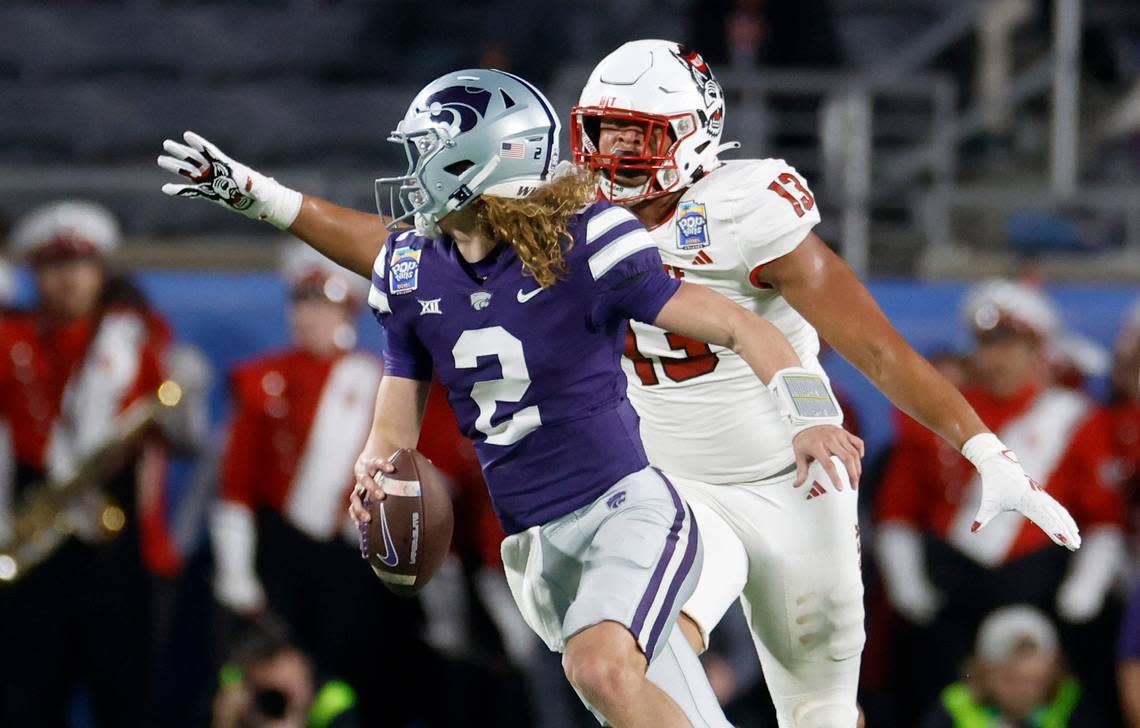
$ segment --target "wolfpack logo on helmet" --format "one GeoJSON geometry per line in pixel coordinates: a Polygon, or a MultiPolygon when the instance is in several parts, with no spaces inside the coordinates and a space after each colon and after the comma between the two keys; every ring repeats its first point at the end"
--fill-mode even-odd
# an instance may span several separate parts
{"type": "Polygon", "coordinates": [[[394,251],[389,273],[389,284],[390,292],[394,295],[406,294],[415,291],[418,286],[419,272],[420,250],[407,247],[400,247],[394,251]]]}

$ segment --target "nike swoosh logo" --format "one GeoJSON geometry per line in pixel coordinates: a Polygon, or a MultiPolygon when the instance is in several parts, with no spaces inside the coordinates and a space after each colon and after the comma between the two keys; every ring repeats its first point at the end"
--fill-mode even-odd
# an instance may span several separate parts
{"type": "Polygon", "coordinates": [[[389,528],[383,502],[380,505],[380,516],[385,553],[380,559],[383,564],[391,568],[397,566],[399,562],[399,557],[389,532],[389,528]]]}
{"type": "Polygon", "coordinates": [[[517,294],[517,299],[519,303],[526,303],[546,289],[539,287],[525,294],[520,288],[517,294]]]}

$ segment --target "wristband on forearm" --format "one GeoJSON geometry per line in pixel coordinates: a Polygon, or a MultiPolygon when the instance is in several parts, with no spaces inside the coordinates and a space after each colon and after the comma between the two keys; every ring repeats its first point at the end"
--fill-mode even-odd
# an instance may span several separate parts
{"type": "Polygon", "coordinates": [[[261,176],[258,192],[261,203],[258,218],[267,222],[282,230],[287,230],[295,220],[299,213],[302,205],[303,197],[302,193],[287,187],[278,182],[274,178],[261,176]]]}
{"type": "Polygon", "coordinates": [[[843,414],[827,380],[822,375],[800,367],[790,367],[778,371],[767,386],[776,398],[781,414],[788,420],[794,436],[806,429],[820,425],[841,425],[843,421],[843,414]]]}

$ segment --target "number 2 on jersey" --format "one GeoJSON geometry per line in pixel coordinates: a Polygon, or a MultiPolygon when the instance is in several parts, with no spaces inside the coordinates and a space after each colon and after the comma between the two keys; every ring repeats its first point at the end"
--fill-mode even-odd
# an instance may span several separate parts
{"type": "Polygon", "coordinates": [[[665,339],[671,349],[685,352],[686,356],[682,358],[664,358],[647,356],[639,350],[636,335],[632,328],[627,331],[627,339],[624,355],[633,363],[635,372],[643,385],[650,386],[660,383],[653,363],[659,361],[666,376],[674,382],[683,382],[713,372],[719,363],[719,359],[707,343],[678,334],[665,332],[665,339]]]}
{"type": "Polygon", "coordinates": [[[503,377],[477,382],[473,385],[470,396],[480,410],[474,426],[485,435],[487,444],[504,446],[514,444],[541,425],[541,417],[537,406],[524,407],[494,426],[491,421],[499,402],[520,402],[531,384],[521,341],[500,326],[463,331],[452,350],[456,368],[462,369],[477,368],[479,356],[495,356],[500,364],[503,377]]]}
{"type": "Polygon", "coordinates": [[[795,175],[789,172],[783,172],[775,180],[771,182],[768,188],[789,202],[793,208],[798,217],[803,217],[807,211],[813,209],[815,202],[814,198],[795,175]],[[793,185],[799,197],[788,191],[786,185],[793,185]]]}

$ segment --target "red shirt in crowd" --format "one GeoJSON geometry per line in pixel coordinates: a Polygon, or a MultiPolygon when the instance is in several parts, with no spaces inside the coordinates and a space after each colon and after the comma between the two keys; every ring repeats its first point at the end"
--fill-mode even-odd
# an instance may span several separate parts
{"type": "MultiPolygon", "coordinates": [[[[1042,483],[1048,492],[1069,510],[1080,527],[1086,532],[1100,525],[1122,525],[1123,503],[1113,467],[1113,419],[1107,411],[1098,409],[1082,395],[1068,390],[1028,388],[1004,400],[979,389],[967,389],[963,393],[985,423],[1018,455],[1028,474],[1042,483]]],[[[902,523],[935,534],[969,552],[959,524],[972,520],[978,483],[975,469],[956,449],[909,418],[899,414],[896,445],[887,466],[876,503],[878,521],[902,523]]],[[[1023,518],[998,547],[996,560],[1002,564],[1051,545],[1048,535],[1023,518]]],[[[985,537],[985,531],[968,538],[985,537]]]]}
{"type": "MultiPolygon", "coordinates": [[[[169,326],[154,312],[126,306],[111,306],[95,316],[64,321],[38,309],[9,313],[0,318],[0,416],[10,424],[13,453],[17,466],[36,479],[56,476],[77,464],[96,442],[91,438],[117,415],[142,396],[155,393],[163,378],[162,361],[171,339],[169,326]],[[65,412],[65,392],[73,404],[65,412]]],[[[166,526],[165,505],[166,450],[156,440],[145,444],[137,464],[137,507],[144,561],[152,570],[169,576],[176,572],[180,561],[166,526]]]]}

